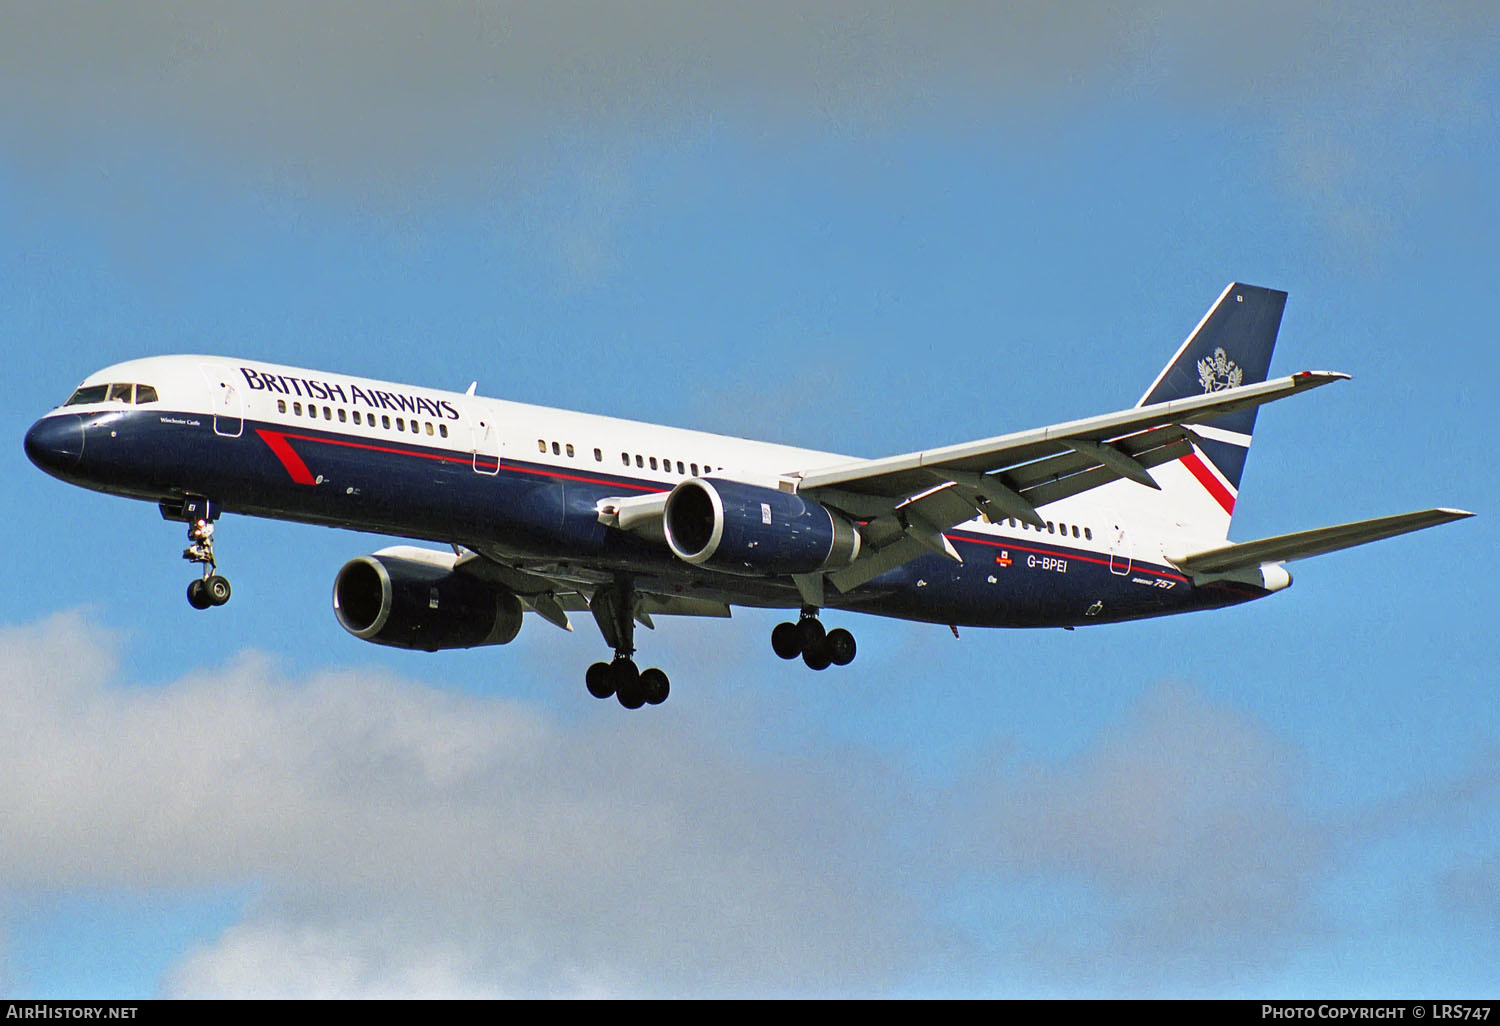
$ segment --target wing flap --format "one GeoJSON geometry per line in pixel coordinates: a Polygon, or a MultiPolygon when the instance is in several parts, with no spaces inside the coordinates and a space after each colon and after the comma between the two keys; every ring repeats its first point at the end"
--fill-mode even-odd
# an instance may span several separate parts
{"type": "MultiPolygon", "coordinates": [[[[1071,451],[1005,471],[1004,477],[1015,485],[1025,499],[1035,506],[1043,506],[1108,483],[1121,477],[1115,468],[1079,451],[1071,451]]],[[[1112,443],[1112,448],[1129,457],[1143,472],[1187,455],[1192,449],[1189,431],[1179,425],[1137,433],[1112,443]]]]}
{"type": "Polygon", "coordinates": [[[1171,563],[1189,574],[1223,573],[1271,562],[1284,562],[1323,554],[1470,517],[1475,514],[1457,509],[1436,508],[1264,538],[1258,540],[1221,546],[1180,556],[1167,556],[1171,563]]]}

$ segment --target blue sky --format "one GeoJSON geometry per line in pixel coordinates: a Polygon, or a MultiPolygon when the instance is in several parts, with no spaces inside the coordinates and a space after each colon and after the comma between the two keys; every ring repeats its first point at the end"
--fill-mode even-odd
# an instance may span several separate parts
{"type": "Polygon", "coordinates": [[[1087,5],[780,5],[237,5],[156,3],[117,8],[12,4],[0,17],[0,338],[10,372],[0,427],[10,585],[0,597],[0,992],[28,996],[306,995],[1431,996],[1494,994],[1500,957],[1500,720],[1495,701],[1495,479],[1485,454],[1498,392],[1492,304],[1500,212],[1500,21],[1491,5],[1087,5]],[[1477,510],[1474,520],[1295,565],[1293,589],[1246,608],[1073,632],[962,631],[853,617],[861,655],[849,670],[813,676],[769,653],[770,614],[658,625],[641,657],[672,672],[672,700],[636,715],[586,696],[581,671],[606,650],[585,619],[571,636],[532,621],[510,647],[429,656],[383,650],[342,633],[327,606],[336,569],[381,538],[229,517],[217,536],[235,600],[205,616],[185,604],[181,530],[146,505],[72,489],[30,467],[20,448],[25,427],[98,366],[144,354],[227,353],[587,410],[877,457],[1129,406],[1230,279],[1290,292],[1272,372],[1337,369],[1355,377],[1261,415],[1231,534],[1240,539],[1441,504],[1477,510]]]}

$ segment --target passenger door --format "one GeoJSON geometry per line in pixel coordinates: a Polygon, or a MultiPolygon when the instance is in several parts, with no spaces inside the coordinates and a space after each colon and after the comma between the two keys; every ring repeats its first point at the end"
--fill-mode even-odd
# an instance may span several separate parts
{"type": "Polygon", "coordinates": [[[200,371],[211,393],[211,406],[213,413],[213,425],[215,434],[226,437],[240,437],[243,430],[243,396],[228,372],[223,368],[208,364],[201,364],[200,371]]]}

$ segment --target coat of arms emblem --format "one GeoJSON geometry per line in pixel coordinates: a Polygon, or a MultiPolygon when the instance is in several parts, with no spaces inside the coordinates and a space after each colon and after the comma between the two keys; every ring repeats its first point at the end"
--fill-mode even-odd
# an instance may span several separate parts
{"type": "Polygon", "coordinates": [[[1228,357],[1224,349],[1220,347],[1215,349],[1213,355],[1199,360],[1197,364],[1200,381],[1206,393],[1214,392],[1239,386],[1243,377],[1242,369],[1228,357]]]}

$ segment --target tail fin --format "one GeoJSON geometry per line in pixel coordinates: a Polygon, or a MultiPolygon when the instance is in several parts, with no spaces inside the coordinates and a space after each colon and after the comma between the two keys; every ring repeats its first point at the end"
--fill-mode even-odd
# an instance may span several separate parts
{"type": "MultiPolygon", "coordinates": [[[[1286,292],[1231,282],[1137,404],[1144,406],[1265,381],[1287,296],[1286,292]]],[[[1178,524],[1194,535],[1226,539],[1259,407],[1252,407],[1193,427],[1198,439],[1193,452],[1171,465],[1153,472],[1178,524]]]]}

